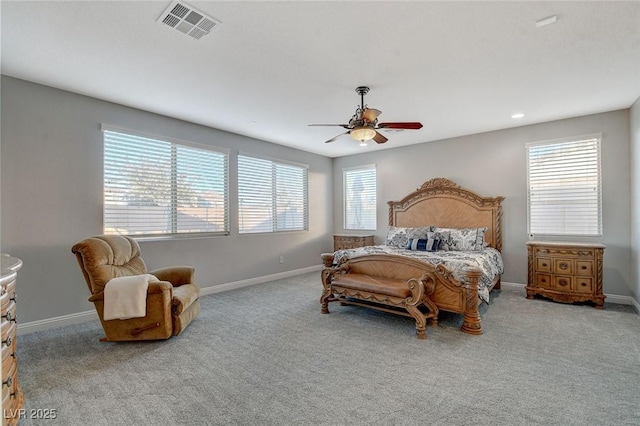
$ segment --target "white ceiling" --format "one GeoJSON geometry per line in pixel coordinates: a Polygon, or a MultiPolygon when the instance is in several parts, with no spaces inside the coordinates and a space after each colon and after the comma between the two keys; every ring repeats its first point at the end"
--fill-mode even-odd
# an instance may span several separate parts
{"type": "Polygon", "coordinates": [[[457,2],[341,1],[313,2],[239,1],[227,2],[190,0],[186,3],[223,22],[208,35],[197,41],[156,21],[172,1],[42,1],[1,1],[1,70],[3,74],[332,157],[395,147],[629,107],[640,95],[640,2],[547,2],[457,2]],[[338,127],[307,127],[311,123],[347,123],[360,101],[354,89],[361,84],[372,87],[364,102],[383,111],[379,121],[422,121],[422,130],[387,133],[387,144],[362,148],[347,135],[328,145],[323,142],[344,130],[338,127]],[[537,28],[535,21],[557,14],[557,23],[537,28]],[[518,121],[510,117],[516,111],[527,114],[518,121]]]}

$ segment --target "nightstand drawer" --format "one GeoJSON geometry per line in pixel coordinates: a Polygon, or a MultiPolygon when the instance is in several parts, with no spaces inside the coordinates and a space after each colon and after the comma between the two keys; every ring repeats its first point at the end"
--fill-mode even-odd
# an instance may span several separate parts
{"type": "Polygon", "coordinates": [[[373,245],[374,244],[373,235],[366,236],[348,235],[334,235],[334,251],[339,250],[346,249],[350,249],[373,245]]]}
{"type": "Polygon", "coordinates": [[[593,276],[594,266],[594,265],[593,261],[576,260],[576,275],[591,276],[593,276]]]}
{"type": "Polygon", "coordinates": [[[584,293],[591,294],[593,291],[593,280],[592,278],[584,277],[576,277],[575,280],[575,286],[574,290],[579,293],[584,293]]]}
{"type": "Polygon", "coordinates": [[[564,259],[554,259],[554,266],[553,271],[555,274],[568,275],[574,275],[574,264],[573,260],[569,259],[564,259]]]}
{"type": "Polygon", "coordinates": [[[549,274],[536,274],[536,286],[538,287],[550,289],[552,288],[552,276],[549,274]]]}
{"type": "Polygon", "coordinates": [[[536,271],[543,272],[551,272],[552,270],[552,266],[553,262],[552,259],[548,258],[542,258],[540,257],[536,259],[536,271]]]}
{"type": "Polygon", "coordinates": [[[553,288],[556,290],[565,292],[566,291],[572,291],[572,286],[573,278],[570,276],[555,275],[554,277],[553,275],[553,288]]]}

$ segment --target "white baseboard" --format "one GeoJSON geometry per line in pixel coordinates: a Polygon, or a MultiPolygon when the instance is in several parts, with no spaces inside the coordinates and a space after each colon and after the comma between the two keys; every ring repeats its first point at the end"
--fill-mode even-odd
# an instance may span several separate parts
{"type": "Polygon", "coordinates": [[[201,288],[201,296],[237,289],[244,287],[263,283],[280,279],[288,278],[294,276],[316,271],[320,271],[323,267],[322,264],[310,267],[304,268],[258,277],[222,284],[201,288]]]}
{"type": "Polygon", "coordinates": [[[522,288],[523,290],[526,285],[526,284],[517,283],[501,281],[501,287],[518,288],[522,288]]]}
{"type": "MultiPolygon", "coordinates": [[[[47,330],[60,327],[98,319],[97,313],[93,310],[45,319],[19,324],[17,330],[17,335],[23,335],[39,331],[47,330]]],[[[321,270],[323,266],[320,264],[315,266],[274,274],[243,280],[201,288],[201,296],[213,294],[276,280],[321,270]]]]}
{"type": "Polygon", "coordinates": [[[33,332],[42,331],[64,326],[85,322],[98,319],[97,313],[93,310],[87,311],[40,320],[24,323],[18,323],[17,328],[17,335],[21,335],[28,334],[33,332]]]}
{"type": "MultiPolygon", "coordinates": [[[[625,296],[605,293],[606,298],[605,301],[609,303],[626,305],[630,305],[634,307],[635,311],[640,315],[640,305],[633,297],[629,296],[625,296]]],[[[526,284],[507,282],[502,281],[500,286],[511,288],[520,288],[524,289],[526,284]]]]}

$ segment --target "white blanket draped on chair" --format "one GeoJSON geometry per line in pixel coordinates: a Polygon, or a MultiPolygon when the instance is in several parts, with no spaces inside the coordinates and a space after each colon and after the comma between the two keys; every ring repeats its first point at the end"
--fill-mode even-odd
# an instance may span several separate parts
{"type": "Polygon", "coordinates": [[[154,275],[148,274],[137,275],[113,278],[106,283],[104,291],[104,320],[137,318],[146,316],[146,303],[148,286],[149,282],[159,281],[154,275]]]}

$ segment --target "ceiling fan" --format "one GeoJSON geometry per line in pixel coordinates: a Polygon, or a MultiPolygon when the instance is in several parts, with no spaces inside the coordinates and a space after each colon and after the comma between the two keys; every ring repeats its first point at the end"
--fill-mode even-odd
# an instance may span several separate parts
{"type": "Polygon", "coordinates": [[[354,139],[360,142],[361,145],[366,145],[366,141],[373,139],[376,143],[380,144],[385,143],[388,139],[378,131],[387,129],[402,130],[416,130],[423,127],[420,122],[390,122],[378,123],[378,117],[381,113],[380,110],[369,108],[364,104],[364,96],[369,92],[370,88],[366,86],[359,86],[354,90],[361,96],[361,103],[352,117],[347,124],[311,124],[308,126],[339,126],[348,130],[324,142],[327,143],[333,142],[342,136],[348,134],[354,139]]]}

